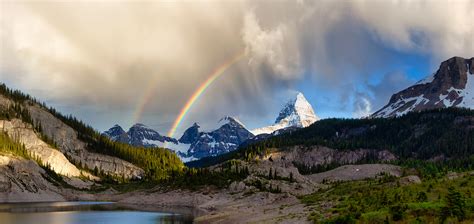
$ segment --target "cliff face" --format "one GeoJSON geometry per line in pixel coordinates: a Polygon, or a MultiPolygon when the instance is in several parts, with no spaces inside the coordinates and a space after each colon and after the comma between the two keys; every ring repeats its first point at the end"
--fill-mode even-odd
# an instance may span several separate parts
{"type": "MultiPolygon", "coordinates": [[[[14,119],[10,121],[4,120],[0,121],[0,129],[6,132],[11,138],[16,140],[25,145],[26,149],[31,152],[34,157],[38,157],[43,163],[50,165],[52,170],[61,175],[72,177],[77,177],[81,176],[81,171],[74,165],[59,151],[51,147],[39,138],[33,130],[31,125],[25,123],[18,119],[14,119]]],[[[83,175],[87,175],[85,171],[83,175]]]]}
{"type": "Polygon", "coordinates": [[[459,57],[453,57],[441,63],[440,67],[434,74],[399,92],[393,95],[388,104],[372,115],[372,117],[382,118],[385,117],[393,117],[400,116],[412,111],[420,111],[430,109],[456,107],[470,108],[474,110],[474,58],[466,59],[459,57]]]}
{"type": "Polygon", "coordinates": [[[13,156],[5,155],[0,155],[0,202],[24,202],[33,201],[37,202],[42,201],[65,201],[64,197],[60,195],[60,190],[44,177],[46,176],[45,171],[34,162],[30,160],[26,160],[21,158],[17,158],[13,156]]]}
{"type": "MultiPolygon", "coordinates": [[[[81,176],[81,171],[72,163],[79,164],[90,169],[96,168],[106,174],[110,174],[127,178],[136,178],[144,176],[144,171],[136,166],[128,162],[115,157],[91,152],[87,150],[86,143],[78,139],[78,135],[76,131],[47,111],[35,104],[24,104],[35,123],[40,123],[44,134],[58,145],[58,149],[53,148],[43,141],[34,131],[32,126],[18,119],[13,119],[10,121],[4,120],[0,121],[0,129],[7,132],[9,136],[25,144],[26,148],[35,156],[39,157],[44,164],[49,164],[54,171],[65,176],[76,177],[81,176]]],[[[13,105],[12,101],[0,95],[0,109],[13,105]]],[[[83,172],[82,175],[92,176],[83,172]]]]}
{"type": "Polygon", "coordinates": [[[54,141],[58,146],[59,150],[76,163],[79,163],[91,169],[97,168],[107,174],[110,174],[127,178],[136,178],[143,177],[144,171],[140,168],[128,162],[118,158],[106,155],[90,152],[87,149],[85,143],[78,139],[78,135],[76,131],[51,114],[36,105],[29,105],[28,109],[34,121],[40,123],[43,131],[46,136],[54,141]]]}

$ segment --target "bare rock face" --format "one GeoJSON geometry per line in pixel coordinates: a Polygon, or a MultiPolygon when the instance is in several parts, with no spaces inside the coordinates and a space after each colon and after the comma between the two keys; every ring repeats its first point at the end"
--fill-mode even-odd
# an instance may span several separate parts
{"type": "Polygon", "coordinates": [[[345,151],[338,150],[322,146],[312,146],[308,147],[300,146],[295,146],[285,150],[270,154],[262,160],[282,161],[286,161],[286,164],[295,163],[307,166],[312,166],[330,164],[336,162],[340,164],[348,164],[355,163],[360,161],[370,154],[373,154],[378,160],[383,161],[388,161],[395,160],[396,156],[387,150],[374,150],[364,149],[345,151]]]}
{"type": "Polygon", "coordinates": [[[422,182],[420,178],[418,176],[414,175],[409,175],[411,176],[405,176],[407,177],[400,178],[399,183],[402,185],[419,184],[423,183],[422,182]]]}
{"type": "Polygon", "coordinates": [[[28,107],[30,114],[35,122],[40,122],[43,132],[57,144],[59,148],[59,150],[73,160],[76,164],[80,163],[90,169],[97,168],[105,173],[120,176],[127,178],[138,178],[143,177],[144,173],[143,170],[128,162],[118,158],[106,155],[90,152],[87,149],[85,143],[78,139],[77,132],[49,113],[36,105],[33,105],[28,107]]]}
{"type": "Polygon", "coordinates": [[[22,202],[37,201],[35,202],[44,201],[62,201],[66,200],[60,195],[58,188],[45,179],[45,171],[39,167],[36,163],[32,161],[5,155],[0,155],[0,202],[22,202]]]}
{"type": "Polygon", "coordinates": [[[240,165],[248,168],[251,174],[243,182],[248,188],[244,188],[242,184],[236,182],[231,184],[229,188],[230,192],[252,191],[251,187],[257,184],[263,185],[267,188],[278,187],[281,191],[294,195],[303,195],[311,193],[320,188],[325,187],[321,184],[324,179],[337,180],[356,180],[368,178],[374,178],[383,173],[387,173],[393,176],[400,176],[401,171],[400,167],[391,165],[381,164],[346,165],[327,172],[310,175],[301,175],[295,164],[298,164],[310,167],[320,165],[325,165],[333,163],[342,164],[340,165],[355,163],[362,161],[369,156],[380,161],[390,161],[397,158],[387,150],[376,150],[362,149],[350,151],[343,151],[321,146],[296,146],[280,150],[276,150],[263,157],[258,157],[253,161],[247,162],[242,160],[240,165]],[[271,173],[277,177],[268,178],[271,173]],[[290,181],[281,181],[283,180],[292,180],[290,181]]]}
{"type": "Polygon", "coordinates": [[[391,117],[400,116],[412,111],[419,111],[429,109],[456,107],[470,108],[474,110],[474,58],[466,59],[459,57],[453,57],[441,63],[440,67],[434,74],[399,92],[393,95],[388,104],[372,115],[372,117],[391,117]]]}
{"type": "Polygon", "coordinates": [[[318,183],[322,183],[323,181],[327,181],[331,182],[336,181],[346,181],[361,180],[369,178],[375,178],[384,174],[387,174],[393,176],[400,177],[402,172],[400,167],[398,166],[387,164],[364,164],[360,165],[345,165],[329,171],[310,175],[308,177],[314,181],[318,183]]]}
{"type": "MultiPolygon", "coordinates": [[[[18,119],[14,119],[10,121],[2,120],[0,122],[0,129],[7,132],[10,137],[16,140],[25,145],[26,149],[31,152],[33,156],[37,157],[45,164],[50,165],[52,170],[61,175],[72,177],[77,177],[81,176],[82,172],[74,165],[59,151],[51,147],[46,143],[40,139],[32,129],[31,125],[25,123],[18,119]]],[[[86,173],[82,174],[86,176],[86,173]]]]}
{"type": "Polygon", "coordinates": [[[247,189],[248,188],[245,184],[244,182],[240,181],[239,182],[235,181],[233,182],[232,182],[228,188],[230,192],[235,193],[241,192],[247,189]]]}

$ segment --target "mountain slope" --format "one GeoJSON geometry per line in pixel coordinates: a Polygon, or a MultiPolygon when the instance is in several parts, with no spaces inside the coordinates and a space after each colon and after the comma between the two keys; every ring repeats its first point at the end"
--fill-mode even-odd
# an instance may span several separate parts
{"type": "Polygon", "coordinates": [[[372,115],[372,117],[380,118],[381,117],[389,117],[400,116],[412,111],[419,111],[429,109],[455,107],[461,107],[474,109],[474,58],[466,59],[459,57],[453,57],[441,63],[439,69],[432,75],[418,82],[414,85],[393,95],[388,104],[372,115]]]}
{"type": "Polygon", "coordinates": [[[0,120],[3,124],[2,132],[6,131],[9,136],[11,131],[15,140],[25,141],[29,153],[40,159],[46,166],[59,166],[57,170],[53,167],[54,172],[67,175],[63,172],[80,172],[74,170],[74,166],[81,170],[85,170],[104,178],[122,181],[129,179],[144,179],[157,180],[168,178],[171,173],[181,171],[184,166],[180,159],[172,153],[164,149],[149,150],[112,141],[81,121],[71,116],[64,116],[52,108],[48,108],[44,103],[40,103],[34,98],[17,90],[11,90],[3,84],[0,87],[0,120]],[[9,124],[17,124],[21,124],[10,128],[9,124]],[[52,148],[55,153],[47,153],[52,148]]]}
{"type": "Polygon", "coordinates": [[[194,123],[190,128],[186,129],[182,136],[179,140],[180,143],[189,144],[190,144],[198,140],[200,131],[199,130],[200,126],[196,123],[194,123]]]}
{"type": "Polygon", "coordinates": [[[124,131],[122,127],[117,124],[116,125],[109,129],[109,130],[104,132],[103,134],[109,137],[111,140],[121,142],[129,142],[130,140],[128,134],[124,131]]]}
{"type": "Polygon", "coordinates": [[[188,151],[187,156],[191,156],[195,158],[201,158],[211,156],[215,156],[232,151],[238,148],[239,145],[248,139],[254,136],[250,131],[248,131],[242,123],[236,119],[232,117],[223,117],[219,122],[220,127],[218,129],[208,132],[200,132],[198,138],[191,145],[188,151]]]}
{"type": "Polygon", "coordinates": [[[145,125],[139,123],[132,126],[127,133],[129,137],[129,144],[137,146],[153,146],[157,144],[168,142],[172,142],[175,143],[179,142],[176,139],[165,136],[163,136],[156,131],[150,128],[145,125]]]}
{"type": "Polygon", "coordinates": [[[252,130],[251,132],[255,135],[265,134],[269,134],[279,130],[291,127],[296,127],[301,128],[306,127],[310,125],[319,120],[319,117],[315,114],[313,109],[302,93],[298,93],[295,98],[289,101],[283,108],[280,112],[273,125],[252,130]]]}

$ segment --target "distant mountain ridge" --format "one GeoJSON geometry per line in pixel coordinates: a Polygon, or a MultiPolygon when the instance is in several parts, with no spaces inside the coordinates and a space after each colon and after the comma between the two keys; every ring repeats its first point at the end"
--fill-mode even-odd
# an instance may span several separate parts
{"type": "Polygon", "coordinates": [[[392,96],[388,104],[374,113],[371,117],[382,118],[400,116],[412,111],[418,111],[430,109],[456,107],[460,107],[474,109],[474,58],[467,59],[459,57],[453,57],[441,63],[439,69],[432,75],[397,93],[392,96]]]}
{"type": "Polygon", "coordinates": [[[245,128],[243,124],[235,118],[227,116],[219,120],[217,129],[208,132],[200,131],[200,126],[196,123],[186,130],[179,140],[165,136],[150,128],[143,124],[134,124],[126,133],[118,124],[103,133],[112,140],[121,142],[136,146],[153,147],[161,147],[168,148],[176,152],[183,160],[187,161],[210,156],[214,156],[235,150],[243,142],[249,138],[253,137],[253,134],[245,128]]]}

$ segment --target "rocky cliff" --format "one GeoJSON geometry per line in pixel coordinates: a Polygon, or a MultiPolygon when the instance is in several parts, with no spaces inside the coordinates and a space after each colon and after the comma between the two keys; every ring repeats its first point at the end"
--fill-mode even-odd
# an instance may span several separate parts
{"type": "MultiPolygon", "coordinates": [[[[56,149],[41,140],[39,134],[35,132],[32,126],[18,119],[4,120],[0,121],[0,128],[8,133],[9,136],[25,144],[27,150],[31,151],[33,155],[39,157],[43,163],[50,165],[53,170],[59,174],[66,176],[73,176],[88,175],[78,169],[74,164],[79,164],[92,170],[97,167],[97,169],[107,174],[122,176],[126,178],[138,178],[144,176],[144,171],[136,166],[128,162],[115,157],[96,153],[88,151],[86,143],[80,140],[76,131],[67,125],[43,108],[35,103],[24,103],[23,106],[26,107],[35,124],[40,124],[43,134],[48,138],[54,141],[58,148],[56,149]]],[[[0,110],[4,110],[13,104],[12,100],[0,95],[0,110]]]]}
{"type": "Polygon", "coordinates": [[[33,161],[6,155],[0,155],[0,202],[29,202],[33,201],[37,202],[42,201],[65,201],[64,197],[60,194],[60,190],[44,177],[47,176],[44,170],[33,161]]]}
{"type": "Polygon", "coordinates": [[[90,175],[85,172],[83,173],[74,165],[58,150],[53,148],[40,139],[34,131],[30,124],[27,124],[17,119],[10,120],[12,121],[2,120],[0,122],[0,130],[4,131],[13,139],[25,145],[26,149],[32,154],[32,156],[36,157],[44,163],[50,166],[52,170],[59,174],[66,176],[74,177],[78,177],[82,175],[90,175]]]}
{"type": "Polygon", "coordinates": [[[466,59],[459,57],[453,57],[441,63],[439,69],[433,74],[405,89],[393,95],[390,99],[389,103],[378,111],[373,114],[372,117],[389,117],[400,116],[412,111],[418,111],[430,109],[456,107],[461,107],[474,109],[474,58],[466,59]]]}

